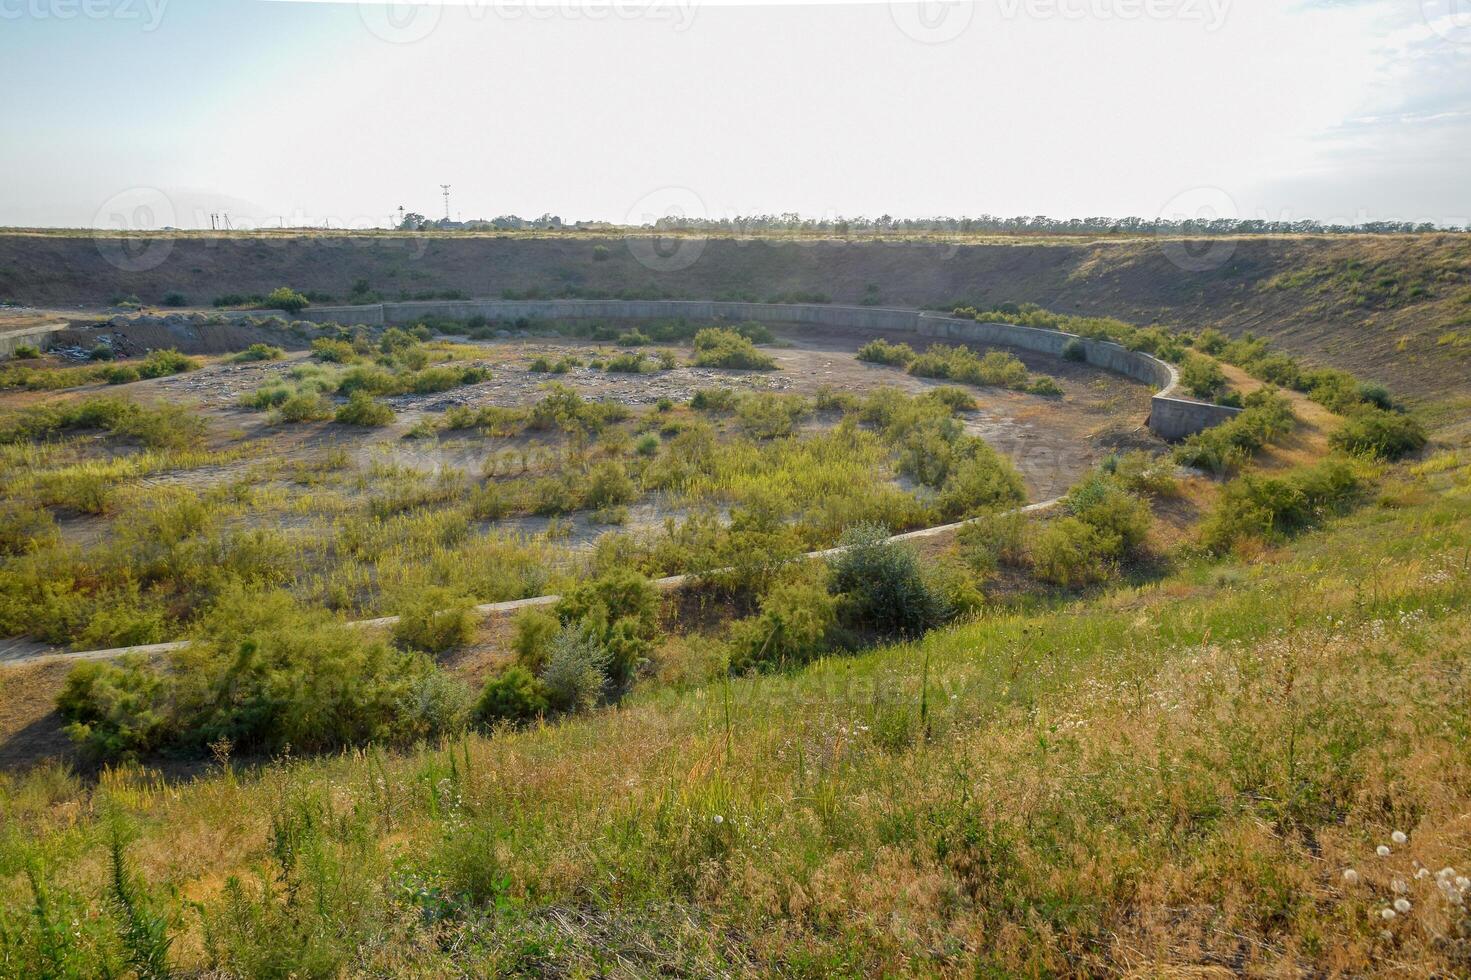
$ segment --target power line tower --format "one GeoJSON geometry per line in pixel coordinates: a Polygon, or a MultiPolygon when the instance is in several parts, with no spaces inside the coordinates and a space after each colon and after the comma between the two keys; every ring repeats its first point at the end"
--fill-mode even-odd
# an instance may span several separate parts
{"type": "Polygon", "coordinates": [[[441,184],[445,206],[445,221],[449,222],[451,219],[450,205],[449,201],[450,197],[450,189],[451,185],[447,184],[441,184]]]}

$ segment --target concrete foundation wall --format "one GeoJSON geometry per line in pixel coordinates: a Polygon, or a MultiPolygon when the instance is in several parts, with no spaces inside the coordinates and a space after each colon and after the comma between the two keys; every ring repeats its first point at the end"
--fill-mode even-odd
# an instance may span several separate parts
{"type": "Polygon", "coordinates": [[[407,324],[424,315],[463,319],[478,315],[491,320],[537,319],[554,320],[574,319],[639,320],[678,318],[693,320],[723,320],[913,333],[920,337],[1015,348],[1058,356],[1069,341],[1075,339],[1082,345],[1087,363],[1123,375],[1157,388],[1148,425],[1165,439],[1180,439],[1226,420],[1240,410],[1191,401],[1178,396],[1178,373],[1172,365],[1149,355],[1110,342],[1080,338],[1058,331],[1001,323],[987,323],[919,311],[819,304],[771,304],[686,300],[549,300],[488,300],[404,302],[367,306],[307,308],[293,318],[313,321],[376,325],[407,324]]]}

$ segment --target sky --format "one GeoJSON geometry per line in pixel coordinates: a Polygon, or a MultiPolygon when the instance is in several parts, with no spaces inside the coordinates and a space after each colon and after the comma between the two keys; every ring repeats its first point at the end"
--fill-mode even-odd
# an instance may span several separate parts
{"type": "Polygon", "coordinates": [[[1277,220],[1471,222],[1471,0],[984,0],[978,3],[744,4],[707,0],[612,6],[604,0],[472,0],[404,6],[282,0],[0,0],[0,226],[210,227],[210,213],[227,212],[234,227],[386,225],[398,207],[443,217],[445,183],[455,219],[513,214],[642,223],[671,212],[710,217],[793,212],[815,217],[977,215],[1259,217],[1277,220]]]}

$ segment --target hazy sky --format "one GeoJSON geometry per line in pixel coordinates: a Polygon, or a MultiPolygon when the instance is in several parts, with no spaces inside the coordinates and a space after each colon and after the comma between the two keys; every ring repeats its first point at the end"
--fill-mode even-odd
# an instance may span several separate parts
{"type": "Polygon", "coordinates": [[[95,226],[137,222],[208,228],[210,211],[227,210],[237,226],[289,223],[384,224],[396,206],[442,216],[438,184],[451,183],[455,217],[555,213],[567,218],[647,219],[673,208],[713,216],[794,211],[809,215],[1194,215],[1202,209],[1279,219],[1471,221],[1471,0],[1371,0],[1277,4],[1262,0],[996,0],[953,6],[890,4],[741,5],[695,1],[614,9],[592,0],[561,0],[533,8],[488,0],[415,9],[274,0],[0,0],[0,224],[95,226]]]}

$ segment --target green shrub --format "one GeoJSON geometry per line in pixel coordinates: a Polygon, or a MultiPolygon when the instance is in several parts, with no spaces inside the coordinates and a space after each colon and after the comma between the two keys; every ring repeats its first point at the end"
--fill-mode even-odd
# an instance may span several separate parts
{"type": "Polygon", "coordinates": [[[118,758],[172,747],[197,752],[222,739],[246,751],[275,752],[286,748],[310,752],[377,740],[402,741],[420,734],[419,722],[407,723],[402,709],[434,667],[420,655],[398,653],[355,628],[332,621],[324,611],[299,608],[287,594],[231,591],[218,599],[191,645],[171,654],[167,666],[155,667],[138,660],[84,663],[71,673],[57,705],[74,739],[103,758],[118,758]]]}
{"type": "Polygon", "coordinates": [[[1212,356],[1220,355],[1225,349],[1228,343],[1228,338],[1216,328],[1205,328],[1194,338],[1193,348],[1204,354],[1212,356]]]}
{"type": "Polygon", "coordinates": [[[1427,438],[1423,425],[1412,415],[1389,411],[1367,404],[1354,411],[1330,437],[1330,444],[1336,448],[1355,454],[1365,453],[1381,459],[1394,460],[1419,450],[1426,444],[1427,438]]]}
{"type": "Polygon", "coordinates": [[[620,462],[608,461],[596,465],[589,471],[582,501],[582,507],[593,509],[627,504],[636,499],[638,494],[636,485],[620,462]]]}
{"type": "Polygon", "coordinates": [[[692,409],[704,411],[731,411],[736,407],[738,393],[734,390],[727,388],[717,388],[715,389],[698,389],[692,397],[690,403],[692,409]]]}
{"type": "Polygon", "coordinates": [[[1022,564],[1026,556],[1025,540],[1026,518],[1015,510],[986,516],[967,523],[958,532],[957,541],[962,559],[977,575],[988,575],[1002,565],[1016,566],[1022,564]]]}
{"type": "Polygon", "coordinates": [[[317,338],[311,342],[311,352],[313,357],[323,362],[340,363],[344,364],[351,363],[359,359],[359,355],[351,344],[344,340],[329,338],[317,338]]]}
{"type": "Polygon", "coordinates": [[[1108,546],[1108,557],[1116,559],[1136,555],[1144,544],[1152,519],[1148,505],[1117,482],[1102,475],[1092,475],[1070,490],[1063,503],[1071,515],[1099,532],[1100,543],[1108,546]]]}
{"type": "Polygon", "coordinates": [[[567,625],[562,628],[551,642],[541,680],[547,701],[553,708],[569,711],[585,710],[596,704],[606,686],[610,654],[593,630],[574,625],[567,625]]]}
{"type": "Polygon", "coordinates": [[[1061,350],[1061,357],[1065,360],[1073,362],[1085,362],[1087,358],[1087,349],[1085,344],[1077,337],[1067,339],[1061,350]]]}
{"type": "Polygon", "coordinates": [[[230,360],[234,362],[253,362],[275,360],[281,359],[285,353],[282,348],[263,343],[253,343],[247,349],[232,356],[230,360]]]}
{"type": "Polygon", "coordinates": [[[1029,381],[1024,389],[1027,393],[1040,396],[1057,397],[1062,396],[1064,392],[1060,384],[1050,377],[1044,376],[1036,376],[1029,381]]]}
{"type": "Polygon", "coordinates": [[[197,370],[200,366],[198,361],[173,349],[151,351],[137,367],[140,378],[151,379],[197,370]]]}
{"type": "Polygon", "coordinates": [[[462,680],[441,670],[429,670],[414,677],[397,701],[399,740],[409,742],[434,740],[462,735],[470,723],[475,698],[472,691],[462,680]]]}
{"type": "Polygon", "coordinates": [[[512,647],[519,664],[532,673],[538,673],[544,668],[551,642],[561,628],[561,623],[554,613],[545,609],[532,607],[520,610],[513,619],[513,632],[512,647]]]}
{"type": "Polygon", "coordinates": [[[976,400],[969,392],[962,388],[954,386],[941,386],[925,393],[923,397],[937,402],[953,413],[973,411],[979,406],[976,400]]]}
{"type": "Polygon", "coordinates": [[[843,597],[842,610],[846,619],[856,626],[889,636],[915,637],[942,623],[949,614],[942,596],[930,588],[921,573],[918,558],[912,549],[888,540],[888,528],[874,524],[861,524],[847,530],[840,540],[841,551],[832,559],[830,589],[843,597]]]}
{"type": "Polygon", "coordinates": [[[109,344],[99,343],[90,348],[88,355],[90,360],[97,361],[111,361],[115,356],[115,352],[109,344]]]}
{"type": "Polygon", "coordinates": [[[475,709],[476,718],[483,724],[490,725],[500,722],[519,723],[529,721],[546,714],[550,706],[546,685],[526,668],[519,665],[512,665],[503,672],[487,680],[475,709]]]}
{"type": "Polygon", "coordinates": [[[431,587],[415,594],[397,608],[399,618],[392,630],[393,639],[400,647],[436,654],[441,654],[465,645],[474,637],[476,617],[473,601],[444,587],[431,587]]]}
{"type": "Polygon", "coordinates": [[[1264,446],[1291,431],[1296,421],[1290,402],[1272,389],[1261,389],[1245,398],[1245,410],[1226,422],[1191,436],[1174,451],[1177,462],[1219,474],[1237,468],[1250,459],[1264,446]]]}
{"type": "Polygon", "coordinates": [[[737,331],[723,328],[705,328],[694,337],[695,356],[693,364],[700,367],[753,370],[775,370],[777,366],[774,358],[758,350],[751,341],[737,331]]]}
{"type": "Polygon", "coordinates": [[[1342,460],[1330,459],[1280,477],[1245,474],[1227,484],[1214,510],[1202,527],[1202,542],[1207,549],[1218,553],[1226,551],[1240,541],[1252,538],[1275,542],[1316,526],[1324,519],[1347,508],[1356,498],[1362,484],[1352,465],[1342,460]]]}
{"type": "Polygon", "coordinates": [[[527,369],[530,373],[549,373],[552,368],[551,361],[545,356],[537,356],[530,364],[527,369]]]}
{"type": "Polygon", "coordinates": [[[873,363],[895,366],[907,367],[916,358],[916,352],[906,343],[893,344],[881,339],[877,338],[861,346],[856,355],[858,360],[873,363]]]}
{"type": "Polygon", "coordinates": [[[335,412],[331,402],[317,392],[297,391],[290,394],[280,402],[276,410],[279,421],[290,423],[299,423],[329,419],[334,417],[335,412]]]}
{"type": "Polygon", "coordinates": [[[829,638],[836,625],[838,599],[830,593],[820,566],[810,566],[782,576],[761,596],[759,615],[733,623],[730,637],[730,669],[737,672],[755,668],[798,666],[809,662],[830,648],[829,638]]]}
{"type": "Polygon", "coordinates": [[[620,353],[608,359],[604,366],[606,371],[616,373],[645,373],[655,370],[655,366],[643,352],[635,353],[620,353]]]}
{"type": "Polygon", "coordinates": [[[154,752],[172,740],[176,733],[176,724],[169,711],[170,686],[167,675],[150,666],[146,657],[134,655],[111,661],[85,661],[68,673],[56,703],[58,713],[68,722],[67,732],[85,753],[98,759],[128,759],[154,752]]]}
{"type": "Polygon", "coordinates": [[[810,403],[798,396],[788,396],[765,393],[750,392],[739,398],[736,404],[737,417],[744,432],[752,438],[760,440],[768,440],[792,435],[800,421],[810,413],[810,403]]]}
{"type": "Polygon", "coordinates": [[[48,510],[16,500],[0,500],[0,556],[15,556],[44,549],[57,540],[59,533],[54,519],[48,510]]]}
{"type": "Polygon", "coordinates": [[[334,420],[340,424],[370,427],[382,427],[395,422],[396,415],[390,406],[376,400],[363,391],[356,391],[349,397],[348,401],[337,409],[334,420]]]}
{"type": "Polygon", "coordinates": [[[263,305],[269,309],[277,309],[292,313],[298,312],[310,305],[308,297],[284,285],[275,289],[264,298],[263,305]]]}
{"type": "Polygon", "coordinates": [[[33,345],[25,344],[20,344],[14,349],[13,358],[24,360],[31,359],[37,359],[41,356],[41,352],[39,348],[33,345]]]}
{"type": "Polygon", "coordinates": [[[162,301],[162,305],[175,308],[188,306],[188,297],[178,291],[171,291],[164,295],[162,301]]]}
{"type": "Polygon", "coordinates": [[[1195,397],[1205,399],[1213,399],[1224,392],[1228,385],[1227,378],[1217,362],[1213,359],[1199,355],[1191,354],[1186,357],[1180,368],[1180,379],[1183,386],[1195,397]]]}
{"type": "Polygon", "coordinates": [[[1034,534],[1029,544],[1029,555],[1034,572],[1042,581],[1066,588],[1077,588],[1105,580],[1112,572],[1111,555],[1118,549],[1117,541],[1075,517],[1066,517],[1047,523],[1034,534]]]}
{"type": "Polygon", "coordinates": [[[579,585],[562,596],[555,606],[555,613],[564,626],[574,627],[595,641],[606,658],[605,665],[614,681],[625,682],[651,650],[658,624],[659,594],[656,588],[646,577],[631,569],[621,568],[579,585]]]}
{"type": "Polygon", "coordinates": [[[924,353],[915,356],[908,367],[909,373],[916,376],[945,379],[980,386],[992,386],[1020,390],[1028,390],[1038,394],[1057,394],[1061,391],[1051,379],[1032,378],[1021,361],[1011,354],[993,350],[980,357],[967,347],[936,344],[929,347],[924,353]]]}

